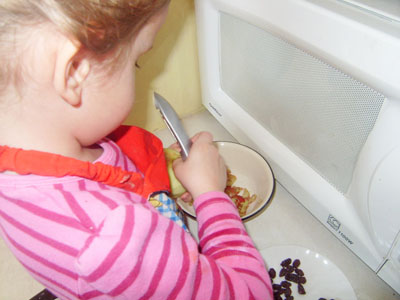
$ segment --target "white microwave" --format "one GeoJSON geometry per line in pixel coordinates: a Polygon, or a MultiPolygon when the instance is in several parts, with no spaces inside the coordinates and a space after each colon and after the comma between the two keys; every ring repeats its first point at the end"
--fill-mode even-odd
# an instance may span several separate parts
{"type": "Polygon", "coordinates": [[[400,0],[195,0],[203,103],[218,121],[239,141],[255,148],[269,161],[279,182],[340,240],[396,291],[400,293],[400,0]]]}

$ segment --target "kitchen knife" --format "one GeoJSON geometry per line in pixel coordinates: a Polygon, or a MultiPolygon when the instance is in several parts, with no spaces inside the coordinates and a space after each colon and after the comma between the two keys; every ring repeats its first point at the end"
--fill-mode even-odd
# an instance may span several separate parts
{"type": "Polygon", "coordinates": [[[168,101],[158,94],[159,93],[154,92],[154,103],[155,107],[159,110],[167,126],[175,138],[179,145],[181,149],[181,154],[183,161],[188,157],[190,148],[192,143],[185,130],[184,129],[179,117],[173,108],[168,102],[168,101]]]}

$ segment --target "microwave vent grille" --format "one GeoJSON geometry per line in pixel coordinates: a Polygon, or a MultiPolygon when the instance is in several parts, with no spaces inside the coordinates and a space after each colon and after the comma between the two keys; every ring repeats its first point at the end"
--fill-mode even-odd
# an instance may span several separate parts
{"type": "Polygon", "coordinates": [[[373,128],[385,99],[383,95],[326,63],[267,31],[231,15],[220,12],[220,83],[223,90],[229,97],[281,142],[343,194],[348,190],[359,154],[369,134],[373,128]]]}

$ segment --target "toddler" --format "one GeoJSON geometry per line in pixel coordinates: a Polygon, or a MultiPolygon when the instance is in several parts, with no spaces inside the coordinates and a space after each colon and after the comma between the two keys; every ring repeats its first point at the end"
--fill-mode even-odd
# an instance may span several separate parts
{"type": "Polygon", "coordinates": [[[0,4],[0,232],[12,252],[31,275],[60,299],[272,299],[271,283],[262,258],[249,237],[233,203],[223,191],[226,183],[226,169],[209,133],[202,132],[195,136],[190,154],[186,161],[178,160],[173,164],[176,175],[193,198],[197,216],[199,244],[187,231],[179,218],[168,205],[169,184],[162,144],[156,137],[143,129],[121,125],[131,109],[134,97],[134,67],[138,58],[152,47],[153,41],[167,14],[169,0],[3,0],[0,4]]]}

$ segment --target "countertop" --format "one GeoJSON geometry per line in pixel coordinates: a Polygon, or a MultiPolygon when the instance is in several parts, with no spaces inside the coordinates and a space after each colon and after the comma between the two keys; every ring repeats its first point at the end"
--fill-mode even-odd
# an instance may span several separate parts
{"type": "MultiPolygon", "coordinates": [[[[261,250],[276,246],[299,246],[320,254],[327,258],[342,271],[350,283],[358,300],[399,300],[400,296],[382,280],[364,263],[332,234],[314,217],[277,181],[276,188],[271,204],[259,216],[246,222],[245,225],[257,248],[261,250]]],[[[231,141],[236,141],[218,122],[210,113],[205,111],[184,119],[183,125],[190,136],[202,130],[212,132],[214,140],[231,141]]],[[[166,147],[175,141],[168,130],[167,129],[154,132],[163,142],[166,147]]],[[[196,235],[197,223],[189,218],[189,229],[196,235]]],[[[308,300],[305,296],[300,295],[301,299],[308,300]]],[[[265,258],[267,265],[269,258],[265,258]]]]}
{"type": "MultiPolygon", "coordinates": [[[[345,275],[353,288],[358,300],[400,300],[400,296],[383,281],[366,265],[334,236],[289,193],[277,181],[275,193],[269,206],[256,218],[244,223],[256,246],[260,250],[275,246],[293,245],[303,247],[319,253],[327,258],[339,268],[345,275]]],[[[43,286],[33,280],[12,255],[0,238],[0,300],[25,300],[29,299],[42,290],[43,286]]],[[[235,140],[206,110],[184,119],[184,126],[189,134],[192,135],[202,130],[210,131],[216,140],[234,141],[235,140]]],[[[168,130],[164,129],[154,132],[163,140],[165,147],[174,142],[168,130]]],[[[196,232],[197,223],[189,218],[189,226],[192,232],[196,232]]],[[[304,296],[303,300],[309,300],[304,296]]],[[[265,259],[268,265],[268,258],[265,259]]]]}

